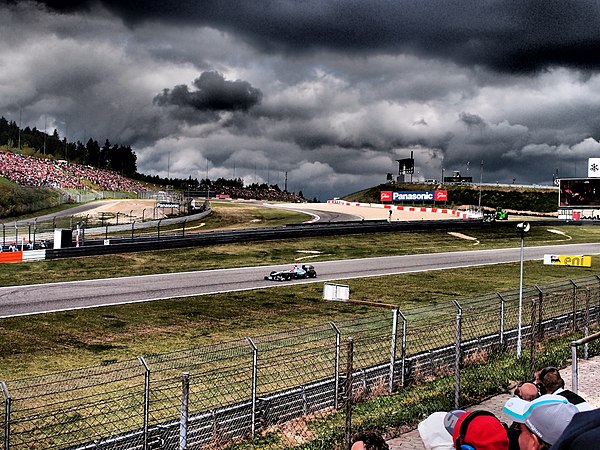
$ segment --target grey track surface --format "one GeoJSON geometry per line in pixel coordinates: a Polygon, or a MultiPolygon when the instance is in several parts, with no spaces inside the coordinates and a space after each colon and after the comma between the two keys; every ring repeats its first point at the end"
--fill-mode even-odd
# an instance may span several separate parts
{"type": "MultiPolygon", "coordinates": [[[[0,318],[14,316],[128,303],[246,290],[291,284],[320,283],[327,281],[473,266],[519,261],[520,248],[503,249],[483,250],[345,260],[314,263],[318,275],[316,279],[287,282],[266,281],[262,278],[271,271],[285,269],[288,265],[250,267],[164,274],[20,286],[0,287],[0,318]]],[[[544,254],[600,254],[600,243],[584,244],[558,245],[525,248],[525,260],[542,259],[544,254]]]]}

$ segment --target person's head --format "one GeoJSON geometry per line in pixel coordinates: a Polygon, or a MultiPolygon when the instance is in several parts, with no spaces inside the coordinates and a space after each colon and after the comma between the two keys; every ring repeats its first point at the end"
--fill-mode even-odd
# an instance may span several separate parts
{"type": "Polygon", "coordinates": [[[480,410],[462,414],[455,422],[452,432],[452,437],[454,445],[457,450],[508,450],[509,446],[509,441],[506,427],[497,419],[495,415],[487,411],[480,410]]]}
{"type": "Polygon", "coordinates": [[[375,432],[367,432],[369,431],[356,434],[353,438],[353,444],[350,450],[389,450],[389,447],[384,438],[379,434],[375,432]]]}
{"type": "Polygon", "coordinates": [[[564,388],[565,384],[562,378],[558,369],[554,367],[550,366],[542,369],[537,376],[538,382],[543,388],[547,394],[551,394],[555,392],[558,388],[564,388]]]}
{"type": "Polygon", "coordinates": [[[531,382],[520,382],[515,388],[513,394],[518,397],[526,401],[531,401],[540,396],[537,385],[531,382]]]}
{"type": "Polygon", "coordinates": [[[520,423],[519,445],[521,450],[527,450],[546,449],[556,442],[573,417],[579,411],[576,407],[568,402],[566,398],[556,395],[546,394],[530,402],[514,397],[510,398],[504,405],[504,412],[516,422],[520,423]]]}

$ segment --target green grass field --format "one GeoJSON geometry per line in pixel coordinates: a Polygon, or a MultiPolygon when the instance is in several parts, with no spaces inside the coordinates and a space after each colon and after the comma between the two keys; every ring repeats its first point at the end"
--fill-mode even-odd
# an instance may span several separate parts
{"type": "MultiPolygon", "coordinates": [[[[4,319],[0,323],[0,380],[9,380],[38,374],[96,365],[110,361],[131,359],[141,355],[168,352],[269,333],[358,317],[377,310],[363,305],[322,301],[322,283],[259,290],[73,311],[4,319]]],[[[13,285],[108,277],[294,262],[299,258],[312,261],[518,246],[520,241],[513,230],[482,230],[467,233],[479,243],[439,232],[405,232],[293,240],[160,251],[5,265],[0,272],[0,284],[13,285]]],[[[440,306],[458,299],[518,288],[519,264],[501,265],[349,280],[352,299],[395,304],[404,309],[437,302],[440,306]]],[[[527,239],[528,246],[553,243],[600,242],[600,226],[563,226],[550,231],[544,227],[533,228],[527,239]]],[[[592,268],[545,266],[539,261],[525,263],[525,285],[541,284],[560,279],[581,278],[597,273],[594,266],[600,263],[600,257],[595,255],[592,268]]],[[[232,223],[226,217],[237,216],[238,224],[258,223],[270,225],[299,219],[259,207],[238,212],[228,206],[217,210],[211,227],[232,223]]]]}

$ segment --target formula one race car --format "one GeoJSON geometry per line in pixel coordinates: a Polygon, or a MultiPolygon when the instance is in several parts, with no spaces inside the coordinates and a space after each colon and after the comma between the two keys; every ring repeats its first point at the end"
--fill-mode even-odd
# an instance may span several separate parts
{"type": "Polygon", "coordinates": [[[264,277],[265,280],[282,281],[287,281],[295,279],[316,278],[317,274],[313,265],[295,265],[292,269],[285,271],[273,271],[268,275],[264,277]]]}

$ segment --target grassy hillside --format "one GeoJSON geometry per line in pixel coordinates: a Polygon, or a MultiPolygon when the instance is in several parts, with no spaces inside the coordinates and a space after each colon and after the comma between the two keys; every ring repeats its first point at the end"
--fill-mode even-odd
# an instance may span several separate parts
{"type": "Polygon", "coordinates": [[[26,187],[13,183],[0,176],[0,218],[16,217],[37,211],[49,209],[59,205],[59,195],[56,191],[46,188],[40,188],[26,187]]]}
{"type": "MultiPolygon", "coordinates": [[[[525,211],[530,211],[543,213],[556,212],[558,207],[558,190],[515,187],[483,186],[481,190],[481,206],[489,208],[501,207],[508,210],[525,211]]],[[[448,191],[448,200],[445,204],[449,207],[455,207],[463,205],[478,205],[480,192],[478,185],[462,185],[448,184],[438,185],[414,183],[398,183],[394,184],[383,184],[345,196],[344,200],[360,202],[380,202],[380,191],[427,191],[442,189],[448,191]]]]}

